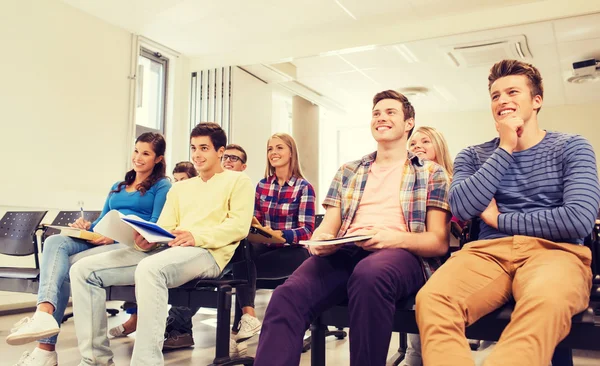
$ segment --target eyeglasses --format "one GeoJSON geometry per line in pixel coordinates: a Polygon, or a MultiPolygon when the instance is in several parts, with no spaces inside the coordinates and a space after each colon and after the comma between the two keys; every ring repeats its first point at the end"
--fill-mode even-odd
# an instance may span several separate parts
{"type": "Polygon", "coordinates": [[[232,162],[236,162],[241,161],[242,163],[246,163],[245,162],[241,157],[235,155],[231,155],[225,154],[222,156],[222,160],[225,161],[229,159],[232,162]]]}

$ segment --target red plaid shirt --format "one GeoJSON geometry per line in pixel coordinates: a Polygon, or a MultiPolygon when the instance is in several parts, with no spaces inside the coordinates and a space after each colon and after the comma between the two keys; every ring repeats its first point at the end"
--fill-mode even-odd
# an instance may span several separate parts
{"type": "Polygon", "coordinates": [[[313,233],[315,222],[315,193],[311,184],[304,179],[296,177],[292,177],[282,185],[280,185],[275,175],[262,179],[257,185],[255,199],[255,208],[254,212],[255,216],[262,225],[271,227],[274,230],[281,230],[287,243],[292,244],[296,244],[301,240],[308,240],[313,233]]]}

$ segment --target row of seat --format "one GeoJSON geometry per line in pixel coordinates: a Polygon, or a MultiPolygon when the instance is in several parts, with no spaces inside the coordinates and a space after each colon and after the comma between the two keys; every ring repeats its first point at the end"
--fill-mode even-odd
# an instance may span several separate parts
{"type": "MultiPolygon", "coordinates": [[[[600,225],[597,223],[592,234],[585,240],[585,244],[592,250],[592,271],[594,275],[594,282],[591,292],[589,308],[573,317],[571,333],[557,346],[552,362],[552,366],[573,366],[573,349],[600,350],[600,262],[600,225]]],[[[325,334],[328,325],[340,328],[349,327],[349,318],[347,304],[343,303],[327,310],[311,324],[312,343],[311,348],[311,366],[325,366],[325,334]]],[[[514,303],[509,303],[504,306],[482,318],[477,322],[466,329],[467,338],[491,341],[497,341],[504,329],[508,324],[514,307],[514,303]]],[[[416,297],[412,296],[397,303],[394,320],[393,331],[400,333],[400,346],[398,352],[387,362],[387,366],[398,365],[403,360],[406,349],[406,333],[418,333],[414,307],[416,297]]],[[[462,234],[461,246],[470,241],[477,240],[478,234],[478,221],[475,220],[465,227],[462,234]]],[[[550,287],[547,291],[553,291],[550,287]]]]}
{"type": "MultiPolygon", "coordinates": [[[[248,283],[243,279],[234,279],[227,269],[219,279],[193,280],[177,288],[169,289],[169,304],[178,306],[217,308],[216,344],[215,355],[212,365],[253,365],[253,357],[233,359],[229,357],[229,339],[233,288],[248,283]]],[[[0,222],[0,253],[10,255],[35,255],[36,268],[22,268],[0,267],[0,289],[8,291],[36,293],[39,279],[39,268],[37,236],[45,211],[37,212],[7,212],[0,222]]],[[[592,269],[595,276],[595,283],[592,291],[590,305],[588,309],[574,317],[572,330],[565,340],[557,347],[553,361],[553,366],[573,366],[572,349],[600,350],[600,298],[600,262],[600,243],[599,239],[600,226],[596,225],[593,235],[585,241],[592,251],[592,269]]],[[[341,339],[347,335],[342,329],[349,326],[347,304],[340,304],[322,313],[311,325],[311,336],[305,344],[305,350],[312,348],[311,358],[313,366],[325,365],[325,336],[333,335],[341,339]],[[329,331],[327,326],[334,326],[340,330],[329,331]]],[[[513,304],[507,305],[481,319],[475,324],[467,328],[468,338],[494,341],[499,339],[501,332],[509,322],[513,304]]],[[[398,365],[403,358],[406,347],[406,333],[418,333],[414,310],[414,296],[398,303],[395,317],[393,330],[400,333],[400,346],[397,354],[389,360],[388,365],[398,365]]],[[[114,286],[107,288],[107,300],[135,301],[135,291],[133,286],[114,286]]],[[[77,219],[80,215],[80,211],[61,211],[52,223],[54,225],[65,225],[77,219]]],[[[258,278],[257,288],[274,289],[287,278],[258,278]]],[[[476,223],[469,225],[463,230],[461,244],[477,239],[478,227],[476,223]]],[[[249,264],[251,260],[250,245],[244,240],[237,249],[241,258],[249,264]]],[[[46,228],[41,235],[43,242],[47,237],[56,233],[54,229],[46,228]]],[[[100,212],[85,212],[86,219],[91,221],[97,217],[100,212]]],[[[317,215],[317,227],[322,219],[322,215],[317,215]]]]}
{"type": "MultiPolygon", "coordinates": [[[[0,254],[11,256],[28,256],[33,255],[35,267],[0,267],[0,290],[5,291],[28,293],[37,293],[39,283],[40,265],[38,248],[42,248],[47,237],[57,234],[60,230],[40,225],[48,211],[7,211],[0,221],[0,254]]],[[[81,211],[60,211],[50,225],[65,226],[81,217],[81,211]]],[[[84,218],[89,221],[93,221],[100,216],[100,211],[85,211],[84,218]]]]}

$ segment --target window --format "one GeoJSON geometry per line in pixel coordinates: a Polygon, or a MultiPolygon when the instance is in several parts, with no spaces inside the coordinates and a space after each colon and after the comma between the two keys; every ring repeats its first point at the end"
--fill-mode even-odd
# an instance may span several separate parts
{"type": "Polygon", "coordinates": [[[136,93],[136,137],[145,132],[157,132],[164,135],[165,129],[167,86],[168,64],[169,60],[158,52],[154,52],[142,47],[138,59],[138,65],[136,79],[137,84],[136,93]]]}

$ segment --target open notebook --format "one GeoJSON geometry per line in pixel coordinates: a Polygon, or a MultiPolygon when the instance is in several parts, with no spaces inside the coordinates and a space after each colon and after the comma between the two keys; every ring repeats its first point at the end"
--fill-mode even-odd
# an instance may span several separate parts
{"type": "Polygon", "coordinates": [[[85,240],[94,240],[102,237],[102,235],[98,233],[77,228],[67,226],[45,225],[47,227],[60,230],[60,235],[62,235],[85,240]]]}
{"type": "Polygon", "coordinates": [[[350,236],[338,238],[323,240],[304,240],[299,242],[299,244],[304,245],[335,245],[348,243],[366,240],[371,239],[374,235],[353,235],[355,236],[350,236]]]}
{"type": "Polygon", "coordinates": [[[142,219],[134,215],[124,215],[115,210],[111,210],[98,222],[94,228],[95,232],[110,238],[118,242],[130,246],[134,246],[134,230],[144,237],[148,242],[166,244],[176,237],[156,224],[142,219]]]}

